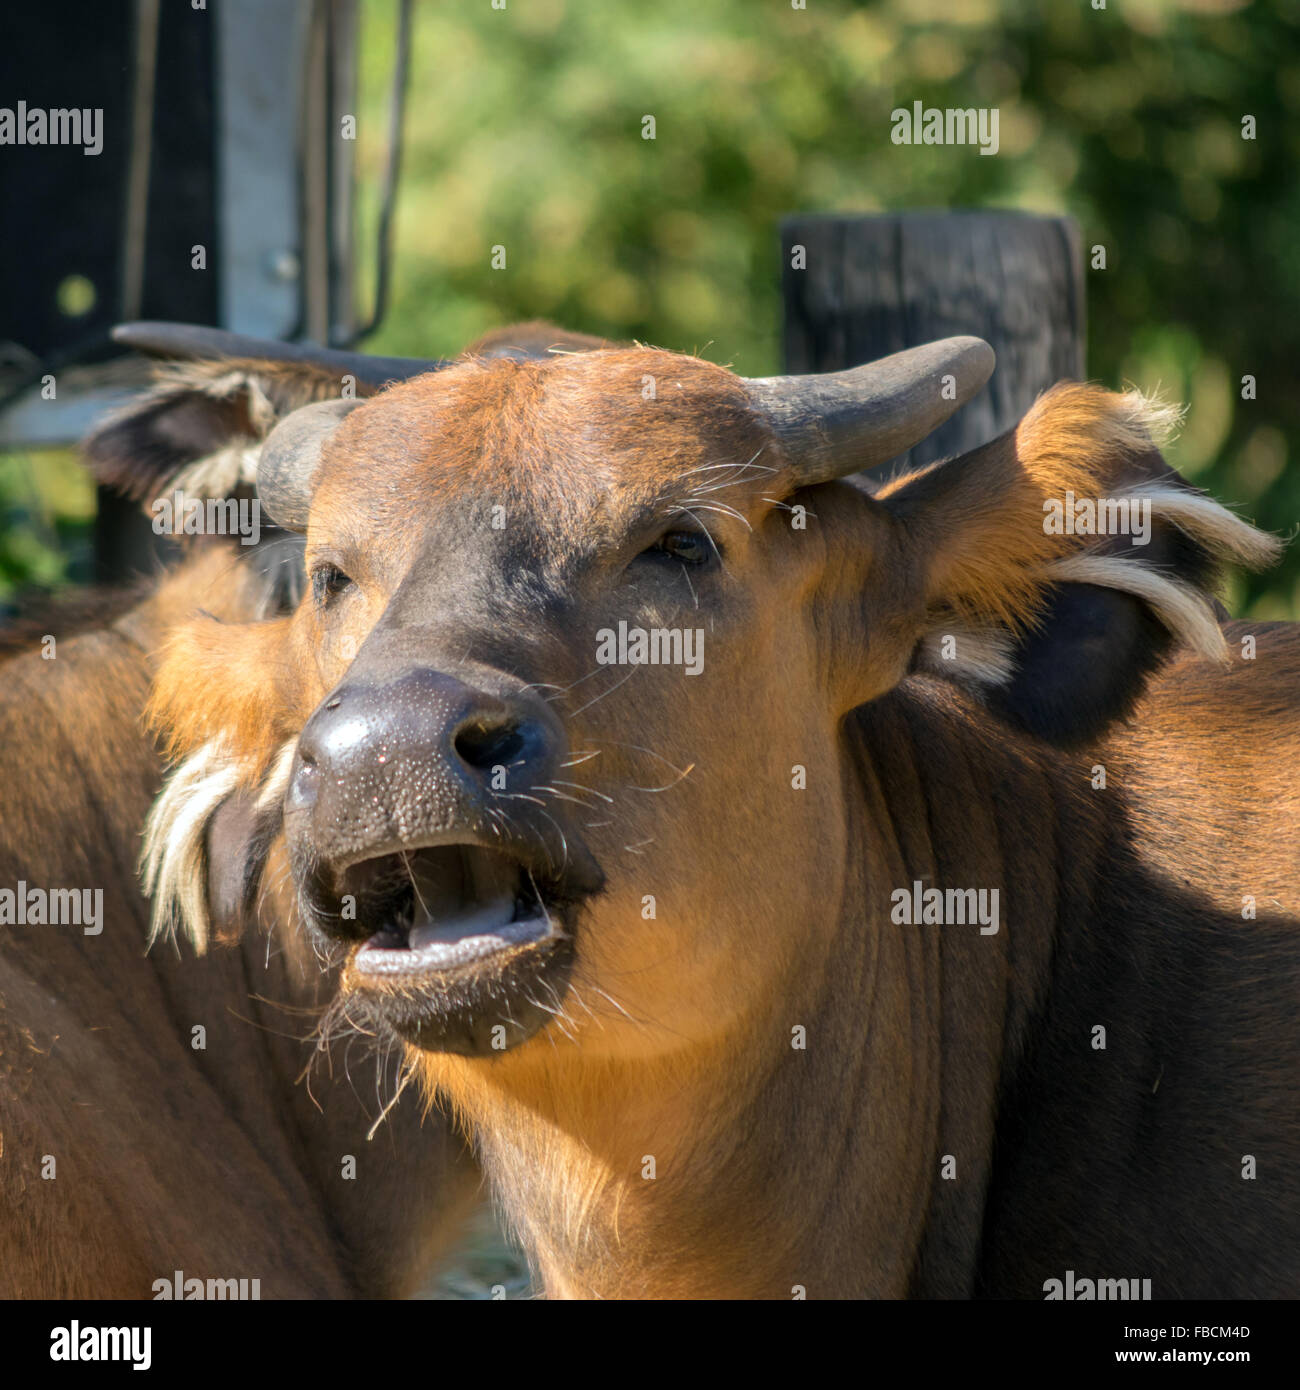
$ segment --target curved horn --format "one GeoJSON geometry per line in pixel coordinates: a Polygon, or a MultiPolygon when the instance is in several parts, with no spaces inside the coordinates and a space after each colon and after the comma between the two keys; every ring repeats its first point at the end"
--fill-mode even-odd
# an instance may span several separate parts
{"type": "Polygon", "coordinates": [[[321,347],[308,343],[292,343],[256,338],[202,326],[156,321],[143,321],[117,325],[112,331],[113,340],[125,346],[152,356],[185,359],[246,359],[296,364],[317,367],[340,375],[351,375],[360,383],[379,388],[388,381],[403,380],[448,366],[447,360],[376,356],[321,347]]]}
{"type": "Polygon", "coordinates": [[[306,532],[312,485],[325,438],[336,429],[346,415],[363,402],[356,399],[334,399],[302,407],[288,415],[269,433],[261,448],[257,466],[257,489],[259,499],[273,521],[287,531],[306,532]]]}
{"type": "Polygon", "coordinates": [[[934,341],[843,372],[746,380],[751,402],[765,414],[793,467],[799,487],[844,476],[891,459],[929,435],[984,386],[995,366],[994,350],[980,337],[962,336],[934,341]],[[945,392],[945,376],[954,379],[945,392]]]}

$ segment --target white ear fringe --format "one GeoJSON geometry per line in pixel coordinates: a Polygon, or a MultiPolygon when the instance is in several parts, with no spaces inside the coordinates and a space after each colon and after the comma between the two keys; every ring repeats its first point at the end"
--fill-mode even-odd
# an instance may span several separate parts
{"type": "MultiPolygon", "coordinates": [[[[1209,660],[1228,661],[1227,646],[1209,596],[1192,586],[1163,574],[1131,556],[1109,556],[1085,553],[1057,560],[1048,567],[1049,578],[1093,584],[1127,592],[1143,600],[1177,639],[1209,660]]],[[[1169,483],[1153,482],[1137,485],[1121,494],[1131,499],[1149,501],[1152,515],[1171,523],[1208,550],[1214,558],[1258,570],[1276,562],[1283,549],[1282,541],[1242,520],[1213,499],[1169,483]]]]}
{"type": "Polygon", "coordinates": [[[209,938],[205,862],[205,833],[209,819],[237,784],[238,770],[221,743],[212,740],[178,766],[166,782],[146,821],[140,871],[146,895],[153,899],[149,945],[174,933],[178,924],[199,955],[205,953],[209,938]]]}
{"type": "Polygon", "coordinates": [[[1157,448],[1163,448],[1172,441],[1182,423],[1186,409],[1180,404],[1163,400],[1154,394],[1149,394],[1135,388],[1130,388],[1121,393],[1119,407],[1113,418],[1112,434],[1127,448],[1138,449],[1153,445],[1157,448]]]}
{"type": "Polygon", "coordinates": [[[255,486],[257,462],[260,456],[260,445],[252,445],[246,442],[236,442],[190,463],[171,480],[168,491],[181,491],[189,497],[223,499],[232,496],[240,485],[255,486]]]}
{"type": "Polygon", "coordinates": [[[258,811],[268,810],[277,801],[282,799],[288,787],[294,755],[297,747],[296,740],[290,739],[283,744],[259,792],[256,803],[258,811]]]}
{"type": "Polygon", "coordinates": [[[1047,574],[1051,580],[1085,583],[1127,592],[1143,600],[1176,638],[1207,658],[1227,663],[1227,645],[1206,595],[1193,587],[1165,576],[1135,560],[1123,557],[1085,554],[1058,560],[1048,567],[1047,574]]]}
{"type": "MultiPolygon", "coordinates": [[[[1126,592],[1144,601],[1179,642],[1211,660],[1226,663],[1229,652],[1209,595],[1193,586],[1162,573],[1132,555],[1114,556],[1083,552],[1051,562],[1043,573],[1047,582],[1080,582],[1126,592]]],[[[1281,540],[1252,526],[1211,498],[1167,482],[1147,482],[1122,491],[1119,496],[1149,502],[1152,514],[1175,526],[1204,547],[1217,559],[1257,569],[1276,563],[1285,545],[1281,540]]],[[[949,633],[938,626],[924,637],[918,647],[918,669],[988,687],[1009,683],[1015,671],[1015,645],[1002,630],[955,630],[949,633]],[[948,635],[955,639],[950,656],[945,657],[942,644],[948,635]]],[[[1130,392],[1131,409],[1120,421],[1121,427],[1135,434],[1162,436],[1176,425],[1179,412],[1158,407],[1130,392]]]]}
{"type": "Polygon", "coordinates": [[[944,630],[941,624],[925,636],[918,645],[916,661],[918,669],[950,679],[965,680],[983,686],[999,686],[1010,682],[1015,670],[1014,643],[1009,633],[1002,630],[990,629],[975,630],[957,627],[944,630]],[[945,654],[944,645],[951,638],[951,654],[945,654]]]}
{"type": "Polygon", "coordinates": [[[179,394],[194,391],[224,400],[241,391],[245,393],[250,424],[256,437],[233,439],[211,454],[195,460],[178,472],[169,483],[167,491],[180,491],[197,498],[223,498],[231,496],[240,485],[255,486],[261,443],[277,421],[276,411],[256,378],[244,372],[230,372],[215,378],[195,372],[191,364],[180,364],[164,374],[165,389],[179,394]]]}
{"type": "Polygon", "coordinates": [[[1152,513],[1166,520],[1206,547],[1218,558],[1253,570],[1265,568],[1277,562],[1285,546],[1279,538],[1260,530],[1237,516],[1212,498],[1164,483],[1146,483],[1130,489],[1125,495],[1138,499],[1150,499],[1152,513]]]}
{"type": "MultiPolygon", "coordinates": [[[[150,945],[177,931],[189,940],[198,954],[206,952],[211,928],[208,911],[206,833],[209,822],[222,803],[237,789],[241,771],[223,743],[213,740],[179,765],[167,780],[147,819],[140,869],[146,895],[152,898],[150,945]]],[[[295,747],[294,741],[285,742],[257,795],[257,810],[269,810],[287,789],[295,747]]]]}

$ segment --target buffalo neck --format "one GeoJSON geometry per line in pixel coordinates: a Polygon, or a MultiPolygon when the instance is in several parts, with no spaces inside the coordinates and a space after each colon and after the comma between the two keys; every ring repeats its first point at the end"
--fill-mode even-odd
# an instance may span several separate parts
{"type": "Polygon", "coordinates": [[[842,874],[809,911],[834,912],[838,922],[823,958],[806,960],[805,992],[767,1001],[727,1035],[689,1053],[650,1063],[583,1062],[567,1051],[534,1049],[527,1068],[440,1060],[433,1071],[471,1121],[495,1185],[550,1294],[563,1296],[832,1297],[967,1296],[974,1291],[1002,1075],[1016,1063],[1044,995],[1061,899],[1073,889],[1034,846],[1072,846],[1071,874],[1082,878],[1094,864],[1105,833],[1085,801],[1070,796],[1048,760],[1021,756],[987,727],[988,718],[928,681],[915,681],[845,721],[843,780],[850,849],[842,874]],[[893,892],[917,886],[1000,891],[1000,927],[891,922],[893,892]],[[791,1025],[804,1024],[803,1046],[791,1046],[791,1025]]]}

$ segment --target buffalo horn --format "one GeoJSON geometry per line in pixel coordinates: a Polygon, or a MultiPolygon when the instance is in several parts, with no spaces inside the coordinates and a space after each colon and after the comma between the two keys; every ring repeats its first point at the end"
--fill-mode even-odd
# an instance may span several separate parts
{"type": "Polygon", "coordinates": [[[934,431],[984,386],[995,366],[993,349],[980,338],[963,335],[928,343],[852,369],[832,373],[773,377],[745,381],[752,402],[768,420],[792,466],[799,486],[812,485],[869,468],[899,455],[934,431]]]}

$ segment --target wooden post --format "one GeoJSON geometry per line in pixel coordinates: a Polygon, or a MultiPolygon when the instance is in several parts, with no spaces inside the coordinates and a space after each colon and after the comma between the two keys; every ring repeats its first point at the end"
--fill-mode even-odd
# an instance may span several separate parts
{"type": "Polygon", "coordinates": [[[921,464],[976,448],[1014,426],[1040,392],[1062,378],[1082,378],[1085,371],[1085,309],[1082,252],[1077,226],[1069,219],[998,210],[833,216],[795,215],[782,221],[785,372],[802,373],[845,369],[930,340],[958,334],[976,334],[994,347],[998,365],[988,386],[941,429],[910,452],[872,472],[887,476],[902,466],[921,464]]]}

